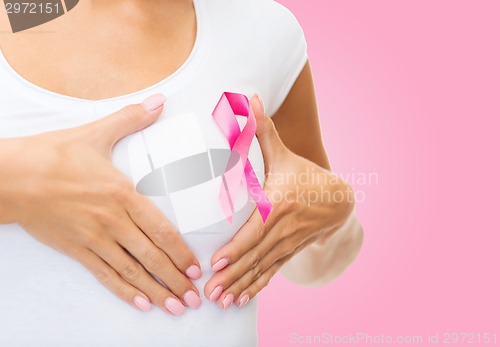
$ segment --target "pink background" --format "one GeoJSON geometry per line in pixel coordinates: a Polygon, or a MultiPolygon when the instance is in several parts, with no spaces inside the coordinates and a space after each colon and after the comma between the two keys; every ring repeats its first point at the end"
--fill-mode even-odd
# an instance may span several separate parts
{"type": "Polygon", "coordinates": [[[359,258],[341,277],[327,286],[316,289],[300,288],[277,276],[260,295],[260,346],[288,346],[290,333],[305,335],[364,333],[374,335],[422,335],[427,342],[427,334],[463,332],[478,333],[487,332],[496,333],[500,345],[499,225],[498,220],[500,125],[500,1],[422,0],[416,1],[382,0],[375,1],[281,0],[295,14],[305,31],[315,80],[325,142],[336,172],[342,175],[360,192],[357,210],[365,230],[365,242],[359,258]],[[373,180],[365,184],[355,179],[370,174],[373,180]]]}

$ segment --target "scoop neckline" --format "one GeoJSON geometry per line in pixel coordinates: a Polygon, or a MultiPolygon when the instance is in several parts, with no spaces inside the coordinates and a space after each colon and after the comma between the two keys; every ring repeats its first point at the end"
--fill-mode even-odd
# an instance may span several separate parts
{"type": "Polygon", "coordinates": [[[13,77],[27,87],[37,92],[57,98],[64,101],[93,104],[111,102],[134,97],[146,93],[150,92],[162,86],[170,85],[173,82],[178,80],[182,77],[186,77],[189,67],[193,66],[195,60],[200,56],[202,47],[204,31],[202,28],[204,21],[202,13],[202,0],[193,0],[193,4],[196,20],[196,38],[190,53],[181,66],[168,76],[154,84],[139,90],[133,92],[112,97],[94,100],[76,97],[55,92],[42,87],[30,81],[24,77],[13,68],[7,60],[1,48],[0,49],[0,61],[13,77]]]}

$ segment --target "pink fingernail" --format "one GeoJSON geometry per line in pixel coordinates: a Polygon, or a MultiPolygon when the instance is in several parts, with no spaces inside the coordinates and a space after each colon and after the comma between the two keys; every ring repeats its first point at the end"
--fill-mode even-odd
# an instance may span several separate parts
{"type": "Polygon", "coordinates": [[[245,305],[249,300],[249,295],[245,294],[247,295],[244,295],[244,296],[240,298],[239,303],[239,307],[241,307],[245,305]]]}
{"type": "Polygon", "coordinates": [[[165,307],[171,312],[176,315],[181,315],[184,313],[185,309],[184,305],[177,299],[172,297],[170,297],[166,299],[165,303],[165,307]]]}
{"type": "Polygon", "coordinates": [[[196,309],[200,307],[202,302],[201,299],[198,294],[197,294],[192,290],[188,290],[183,297],[184,301],[188,304],[189,307],[194,308],[196,309]]]}
{"type": "Polygon", "coordinates": [[[137,295],[139,296],[135,296],[133,300],[134,303],[140,310],[145,311],[149,311],[151,308],[152,307],[150,302],[141,296],[137,295]]]}
{"type": "Polygon", "coordinates": [[[222,303],[223,307],[224,311],[225,310],[230,307],[234,299],[234,298],[233,294],[229,293],[224,299],[222,303]]]}
{"type": "Polygon", "coordinates": [[[195,280],[200,278],[202,275],[201,269],[196,265],[191,265],[186,271],[186,275],[190,278],[195,280]]]}
{"type": "Polygon", "coordinates": [[[217,300],[223,291],[223,287],[221,286],[217,286],[213,291],[208,299],[212,302],[217,300]]]}
{"type": "Polygon", "coordinates": [[[214,272],[216,272],[221,270],[228,265],[228,260],[225,258],[219,260],[213,265],[212,270],[214,272]]]}
{"type": "Polygon", "coordinates": [[[142,106],[149,111],[154,111],[164,104],[166,100],[166,97],[162,94],[155,94],[147,98],[142,102],[142,106]]]}

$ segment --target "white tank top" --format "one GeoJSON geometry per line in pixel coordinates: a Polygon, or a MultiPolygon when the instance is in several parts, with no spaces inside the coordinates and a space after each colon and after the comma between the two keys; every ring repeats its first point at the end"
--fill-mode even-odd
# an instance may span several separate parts
{"type": "MultiPolygon", "coordinates": [[[[197,310],[188,308],[182,316],[168,315],[156,307],[148,313],[135,310],[109,292],[79,263],[38,242],[16,224],[0,225],[0,346],[77,347],[146,347],[218,346],[243,347],[257,345],[257,297],[241,308],[233,304],[226,312],[203,296],[203,287],[212,275],[210,261],[212,254],[229,240],[249,217],[255,206],[242,184],[232,225],[223,219],[217,202],[219,185],[217,168],[229,146],[210,114],[224,91],[246,94],[249,98],[255,91],[262,96],[268,115],[278,110],[307,60],[306,43],[302,29],[291,12],[273,0],[194,0],[198,24],[197,38],[189,58],[175,73],[151,87],[126,95],[95,101],[86,100],[54,93],[32,84],[14,71],[0,51],[0,138],[17,137],[77,126],[99,119],[131,103],[139,103],[149,95],[160,92],[167,96],[166,106],[158,121],[146,130],[129,136],[118,142],[113,151],[113,163],[136,184],[137,190],[148,196],[178,228],[200,261],[204,276],[194,282],[202,295],[203,305],[197,310]],[[181,163],[180,170],[189,170],[189,160],[201,153],[212,158],[212,167],[205,176],[199,175],[178,185],[174,174],[165,186],[165,179],[154,179],[153,171],[174,163],[181,163]]],[[[254,138],[249,158],[261,182],[264,176],[263,160],[258,142],[254,138]]]]}

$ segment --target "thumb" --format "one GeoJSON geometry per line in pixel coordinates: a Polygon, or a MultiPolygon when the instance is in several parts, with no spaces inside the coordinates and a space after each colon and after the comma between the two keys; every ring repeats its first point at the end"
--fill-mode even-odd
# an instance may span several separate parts
{"type": "Polygon", "coordinates": [[[143,129],[152,124],[159,116],[162,112],[166,97],[162,94],[156,94],[147,98],[140,104],[135,104],[129,105],[114,113],[108,116],[90,124],[93,136],[96,142],[104,145],[107,150],[111,149],[120,139],[135,132],[143,129]]]}
{"type": "Polygon", "coordinates": [[[269,161],[274,160],[276,156],[283,152],[286,148],[281,140],[273,122],[270,117],[265,114],[264,106],[260,97],[256,94],[250,99],[250,104],[256,118],[257,125],[256,134],[267,166],[269,161]]]}

